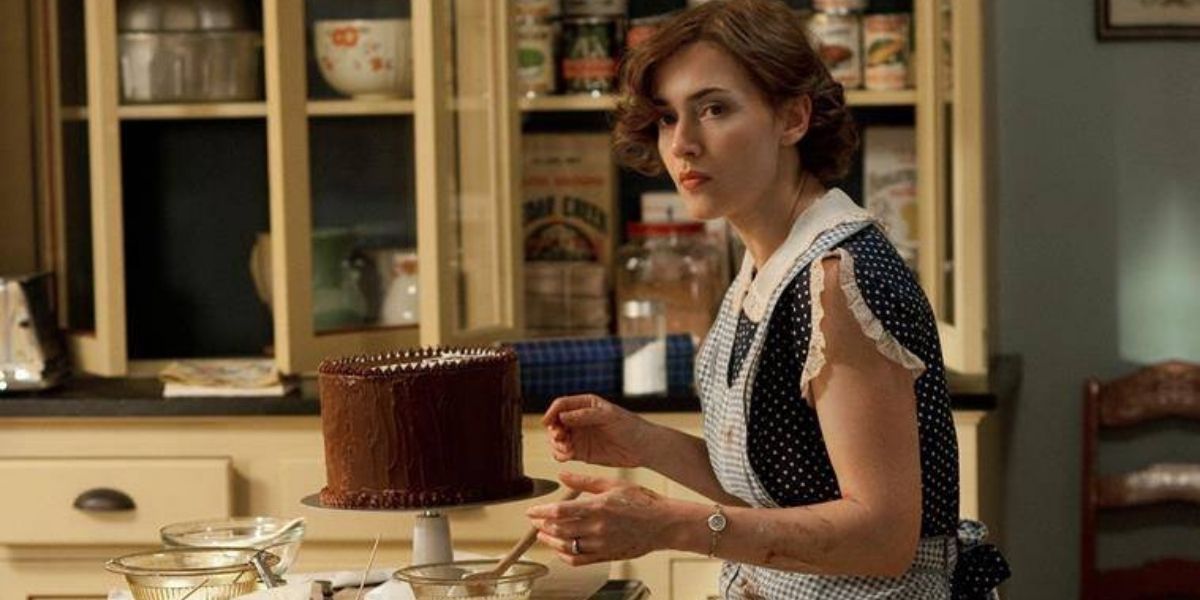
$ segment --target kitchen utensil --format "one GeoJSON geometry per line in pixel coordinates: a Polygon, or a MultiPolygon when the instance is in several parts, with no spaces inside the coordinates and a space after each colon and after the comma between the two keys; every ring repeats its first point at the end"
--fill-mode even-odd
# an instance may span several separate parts
{"type": "Polygon", "coordinates": [[[277,556],[278,560],[272,571],[277,575],[285,574],[296,559],[305,530],[304,518],[288,520],[273,517],[259,516],[182,522],[169,525],[160,529],[160,536],[165,546],[202,548],[221,547],[251,548],[266,551],[277,556]]]}
{"type": "MultiPolygon", "coordinates": [[[[536,540],[539,530],[535,527],[530,527],[526,534],[502,557],[497,565],[492,570],[463,574],[464,581],[475,582],[497,579],[531,547],[536,540]]],[[[580,496],[580,490],[571,489],[560,501],[570,501],[580,496]]]]}
{"type": "Polygon", "coordinates": [[[471,581],[469,586],[464,586],[463,572],[471,573],[493,570],[499,561],[492,559],[479,560],[468,560],[412,566],[399,570],[392,577],[409,584],[416,600],[431,600],[447,598],[485,598],[489,600],[527,600],[531,597],[534,581],[550,572],[546,565],[525,561],[518,561],[511,566],[504,575],[480,581],[471,581]]]}
{"type": "MultiPolygon", "coordinates": [[[[108,561],[105,566],[107,570],[124,575],[135,600],[180,600],[195,593],[194,587],[204,591],[204,600],[224,600],[252,592],[260,581],[250,561],[259,550],[244,548],[168,548],[122,556],[108,561]]],[[[279,559],[271,553],[262,553],[263,559],[269,568],[274,568],[279,559]]]]}
{"type": "Polygon", "coordinates": [[[45,272],[10,278],[0,277],[0,392],[48,388],[58,383],[68,372],[67,355],[51,305],[51,276],[45,272]]]}
{"type": "Polygon", "coordinates": [[[317,20],[313,29],[315,53],[321,75],[333,89],[347,96],[362,97],[411,97],[413,76],[412,34],[411,21],[407,19],[357,19],[353,20],[317,20]]]}

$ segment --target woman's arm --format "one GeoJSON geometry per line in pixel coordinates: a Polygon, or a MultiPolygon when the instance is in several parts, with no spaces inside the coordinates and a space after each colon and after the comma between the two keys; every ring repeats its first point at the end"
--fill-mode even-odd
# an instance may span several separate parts
{"type": "MultiPolygon", "coordinates": [[[[920,533],[921,486],[916,407],[911,372],[883,356],[858,325],[838,284],[838,262],[832,260],[822,263],[828,284],[820,299],[825,314],[820,325],[826,338],[824,367],[812,382],[816,408],[828,453],[838,479],[841,499],[808,506],[778,509],[725,507],[728,524],[715,545],[715,555],[724,559],[798,572],[868,576],[897,576],[911,565],[920,533]]],[[[595,495],[533,508],[527,512],[541,530],[540,540],[556,549],[564,562],[578,564],[635,557],[657,549],[675,549],[708,555],[713,539],[705,520],[715,509],[711,506],[664,498],[650,491],[627,483],[570,475],[563,482],[595,495]],[[572,554],[572,541],[578,537],[581,554],[572,554]]],[[[706,455],[702,463],[695,459],[704,452],[703,444],[672,436],[658,435],[667,450],[654,463],[675,480],[704,489],[705,478],[688,468],[661,466],[673,457],[693,456],[682,464],[701,464],[711,479],[706,455]]]]}
{"type": "MultiPolygon", "coordinates": [[[[841,499],[803,507],[770,510],[727,508],[728,526],[717,543],[716,556],[786,570],[831,574],[900,575],[911,565],[920,533],[921,509],[921,481],[916,406],[912,372],[881,354],[851,313],[839,283],[839,260],[825,260],[822,264],[826,285],[820,301],[825,314],[820,325],[825,336],[825,366],[813,381],[815,406],[830,459],[837,475],[841,499]]],[[[676,506],[670,547],[707,554],[712,538],[702,518],[712,511],[711,507],[676,506]]]]}

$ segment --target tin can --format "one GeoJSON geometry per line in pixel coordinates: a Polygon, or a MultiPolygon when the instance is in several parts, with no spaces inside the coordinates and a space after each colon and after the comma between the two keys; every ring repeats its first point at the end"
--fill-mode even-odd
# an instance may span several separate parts
{"type": "Polygon", "coordinates": [[[863,12],[867,8],[868,0],[813,0],[812,4],[815,11],[838,14],[855,13],[863,12]]]}
{"type": "Polygon", "coordinates": [[[560,0],[514,0],[513,9],[513,13],[519,20],[527,18],[538,19],[552,19],[561,16],[561,7],[560,0]]]}
{"type": "Polygon", "coordinates": [[[818,53],[834,79],[848,89],[856,89],[862,86],[861,18],[853,14],[837,14],[817,12],[809,19],[809,30],[816,43],[818,53]]]}
{"type": "Polygon", "coordinates": [[[909,46],[911,21],[910,15],[901,13],[868,15],[863,18],[864,77],[866,90],[894,90],[903,89],[908,86],[910,61],[909,46]]]}
{"type": "Polygon", "coordinates": [[[653,36],[671,16],[670,14],[656,15],[631,19],[629,23],[629,27],[625,37],[627,48],[633,48],[653,36]]]}
{"type": "Polygon", "coordinates": [[[622,47],[623,31],[623,20],[609,17],[572,17],[562,20],[562,34],[561,57],[563,87],[567,93],[590,93],[596,95],[609,93],[614,90],[617,70],[617,52],[622,47]]]}
{"type": "Polygon", "coordinates": [[[557,26],[553,21],[533,18],[522,18],[517,21],[516,32],[517,58],[517,79],[518,91],[527,97],[554,94],[556,87],[556,51],[557,26]]]}
{"type": "Polygon", "coordinates": [[[564,13],[569,16],[592,16],[615,17],[625,17],[627,13],[627,0],[564,0],[564,13]]]}

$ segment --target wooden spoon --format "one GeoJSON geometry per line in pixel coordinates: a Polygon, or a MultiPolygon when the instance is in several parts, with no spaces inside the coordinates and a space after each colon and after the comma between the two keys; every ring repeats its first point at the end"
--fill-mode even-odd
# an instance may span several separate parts
{"type": "MultiPolygon", "coordinates": [[[[462,581],[471,582],[480,580],[497,579],[513,565],[536,541],[539,530],[535,527],[530,527],[526,534],[517,542],[495,567],[489,570],[472,573],[463,573],[462,581]]],[[[559,501],[568,501],[576,498],[582,493],[578,490],[571,490],[559,501]]],[[[471,585],[487,585],[485,584],[467,584],[471,585]]]]}

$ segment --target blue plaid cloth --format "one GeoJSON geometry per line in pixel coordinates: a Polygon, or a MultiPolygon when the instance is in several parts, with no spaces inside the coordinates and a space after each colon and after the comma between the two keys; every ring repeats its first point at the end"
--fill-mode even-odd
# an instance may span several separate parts
{"type": "MultiPolygon", "coordinates": [[[[620,394],[622,387],[622,350],[620,337],[534,340],[506,343],[518,354],[523,394],[527,399],[543,400],[565,395],[589,393],[612,397],[620,394]]],[[[689,394],[692,388],[694,347],[689,334],[671,334],[667,339],[668,394],[689,394]]]]}

